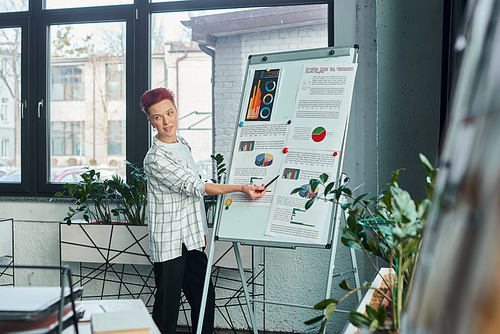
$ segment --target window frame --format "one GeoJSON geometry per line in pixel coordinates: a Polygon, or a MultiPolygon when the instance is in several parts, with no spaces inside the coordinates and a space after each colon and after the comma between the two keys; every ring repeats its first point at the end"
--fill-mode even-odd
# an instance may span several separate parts
{"type": "Polygon", "coordinates": [[[126,23],[125,95],[126,113],[126,130],[125,147],[127,160],[142,165],[143,158],[150,145],[150,128],[145,117],[139,109],[139,102],[143,92],[150,88],[150,30],[151,14],[155,13],[185,11],[219,9],[326,4],[328,13],[328,46],[333,46],[333,0],[243,0],[236,2],[229,0],[199,0],[150,3],[149,0],[135,0],[134,4],[60,9],[42,9],[44,0],[29,0],[29,10],[22,12],[0,13],[0,28],[11,28],[20,27],[22,31],[21,60],[21,101],[25,102],[24,116],[21,120],[21,172],[22,178],[20,183],[0,183],[0,193],[4,196],[51,197],[58,191],[63,191],[63,184],[50,184],[50,124],[47,112],[50,107],[48,93],[50,85],[49,76],[49,26],[61,24],[92,23],[121,21],[126,23]],[[38,118],[38,105],[43,99],[43,105],[38,118]]]}

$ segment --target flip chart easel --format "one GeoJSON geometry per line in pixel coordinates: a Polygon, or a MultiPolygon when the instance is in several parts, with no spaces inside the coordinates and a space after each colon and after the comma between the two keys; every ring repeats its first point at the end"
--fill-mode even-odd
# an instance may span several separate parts
{"type": "MultiPolygon", "coordinates": [[[[313,218],[320,222],[310,224],[307,216],[313,213],[303,210],[305,201],[314,196],[316,189],[304,188],[296,198],[288,197],[291,191],[286,187],[293,187],[307,178],[319,178],[320,172],[326,165],[331,179],[345,182],[341,174],[352,96],[352,89],[357,65],[358,47],[336,47],[249,56],[239,110],[240,110],[229,167],[228,180],[229,184],[268,183],[277,173],[281,177],[268,189],[269,193],[253,202],[239,195],[231,194],[218,196],[214,224],[199,320],[200,325],[203,320],[216,240],[232,242],[254,333],[258,334],[251,302],[259,302],[309,308],[313,307],[261,300],[250,299],[237,243],[254,246],[288,248],[304,247],[329,249],[331,253],[325,298],[330,298],[339,229],[341,221],[339,205],[317,201],[314,207],[319,210],[313,218]]],[[[360,286],[355,254],[351,248],[351,259],[356,285],[360,286]]],[[[196,332],[201,334],[201,325],[196,332]]],[[[357,297],[361,301],[361,292],[357,297]]]]}

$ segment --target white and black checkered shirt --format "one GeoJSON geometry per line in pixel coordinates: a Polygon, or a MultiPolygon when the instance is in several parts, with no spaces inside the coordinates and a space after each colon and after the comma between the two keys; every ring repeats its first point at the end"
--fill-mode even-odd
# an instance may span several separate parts
{"type": "MultiPolygon", "coordinates": [[[[186,162],[178,158],[174,152],[168,150],[168,144],[163,143],[155,136],[153,144],[146,155],[144,161],[144,169],[148,178],[147,185],[148,194],[149,230],[149,243],[151,262],[163,262],[181,256],[183,243],[188,250],[201,249],[205,246],[204,232],[199,199],[206,195],[204,184],[201,179],[193,175],[193,171],[186,162]]],[[[189,147],[183,137],[177,137],[181,143],[189,147]]]]}

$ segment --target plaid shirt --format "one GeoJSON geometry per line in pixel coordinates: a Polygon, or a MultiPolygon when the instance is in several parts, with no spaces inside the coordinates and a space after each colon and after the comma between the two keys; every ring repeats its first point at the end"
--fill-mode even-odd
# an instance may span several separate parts
{"type": "MultiPolygon", "coordinates": [[[[146,155],[144,161],[144,169],[148,178],[147,187],[148,192],[149,238],[150,257],[152,262],[163,262],[181,256],[183,243],[188,250],[201,249],[205,244],[200,204],[200,198],[206,195],[204,184],[201,179],[193,175],[193,171],[184,160],[179,159],[174,152],[168,150],[168,144],[163,143],[155,136],[153,144],[146,155]]],[[[178,137],[179,141],[190,149],[184,138],[178,137]]]]}

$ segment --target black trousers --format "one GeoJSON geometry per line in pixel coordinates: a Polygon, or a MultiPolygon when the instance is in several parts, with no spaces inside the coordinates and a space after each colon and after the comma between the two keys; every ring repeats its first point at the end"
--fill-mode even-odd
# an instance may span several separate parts
{"type": "MultiPolygon", "coordinates": [[[[157,290],[153,307],[153,319],[160,330],[162,334],[175,334],[176,330],[181,294],[181,287],[191,307],[191,318],[193,333],[196,333],[197,325],[200,311],[207,261],[206,253],[195,250],[189,252],[183,244],[182,256],[165,262],[154,263],[155,282],[157,290]]],[[[215,295],[214,288],[211,281],[210,281],[202,331],[203,334],[213,334],[213,329],[215,306],[215,295]]]]}

